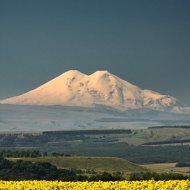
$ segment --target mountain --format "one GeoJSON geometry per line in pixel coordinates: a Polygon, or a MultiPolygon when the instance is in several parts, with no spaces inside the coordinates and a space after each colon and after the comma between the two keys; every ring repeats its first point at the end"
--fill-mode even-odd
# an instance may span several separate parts
{"type": "Polygon", "coordinates": [[[96,105],[101,105],[113,107],[121,110],[138,109],[147,109],[163,111],[177,111],[181,109],[179,102],[177,99],[171,96],[159,94],[159,93],[149,90],[145,90],[138,87],[122,79],[107,71],[97,71],[91,75],[87,75],[80,72],[76,70],[70,70],[57,77],[50,81],[28,92],[21,95],[6,99],[0,101],[1,104],[7,104],[30,105],[58,105],[71,106],[92,107],[96,105]]]}

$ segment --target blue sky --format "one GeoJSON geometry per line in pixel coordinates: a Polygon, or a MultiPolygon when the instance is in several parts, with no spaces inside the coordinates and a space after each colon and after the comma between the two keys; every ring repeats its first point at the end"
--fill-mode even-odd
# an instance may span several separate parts
{"type": "Polygon", "coordinates": [[[108,70],[122,78],[131,82],[143,88],[150,89],[177,97],[186,105],[190,105],[190,33],[190,0],[82,0],[16,0],[0,0],[0,98],[17,95],[34,88],[70,69],[77,69],[85,73],[90,74],[97,70],[108,70]]]}

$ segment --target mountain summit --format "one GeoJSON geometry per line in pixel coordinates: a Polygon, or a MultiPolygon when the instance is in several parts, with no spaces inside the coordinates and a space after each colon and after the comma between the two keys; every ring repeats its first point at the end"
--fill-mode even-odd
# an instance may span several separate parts
{"type": "Polygon", "coordinates": [[[70,70],[57,77],[50,81],[40,86],[35,89],[23,94],[22,95],[6,99],[0,101],[1,104],[8,104],[31,105],[59,105],[74,106],[91,107],[99,104],[114,107],[118,109],[124,110],[133,109],[141,109],[145,108],[164,111],[165,110],[174,110],[178,108],[178,101],[173,97],[166,95],[162,95],[156,92],[149,90],[144,90],[118,77],[107,71],[97,71],[91,75],[87,75],[80,72],[76,70],[70,70]]]}

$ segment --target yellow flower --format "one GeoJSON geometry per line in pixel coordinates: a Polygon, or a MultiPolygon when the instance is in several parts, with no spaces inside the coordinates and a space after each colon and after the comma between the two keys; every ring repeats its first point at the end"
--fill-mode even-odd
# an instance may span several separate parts
{"type": "Polygon", "coordinates": [[[152,180],[146,181],[127,181],[105,182],[100,182],[102,181],[96,182],[72,182],[50,181],[44,181],[46,180],[40,181],[35,180],[33,181],[0,181],[0,190],[53,190],[141,190],[139,189],[148,190],[166,190],[164,189],[173,190],[190,190],[190,181],[188,180],[180,180],[160,181],[156,181],[152,180]]]}

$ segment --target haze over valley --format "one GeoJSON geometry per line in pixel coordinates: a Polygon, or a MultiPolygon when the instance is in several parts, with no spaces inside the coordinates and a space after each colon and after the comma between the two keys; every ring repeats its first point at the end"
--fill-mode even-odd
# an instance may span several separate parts
{"type": "Polygon", "coordinates": [[[0,101],[0,131],[25,131],[70,130],[109,129],[117,129],[144,128],[153,126],[172,125],[186,125],[190,124],[188,108],[184,108],[177,99],[171,96],[162,94],[149,90],[144,90],[137,86],[114,75],[107,71],[97,71],[90,75],[84,74],[76,70],[70,70],[42,85],[30,91],[18,96],[6,99],[0,101]]]}

